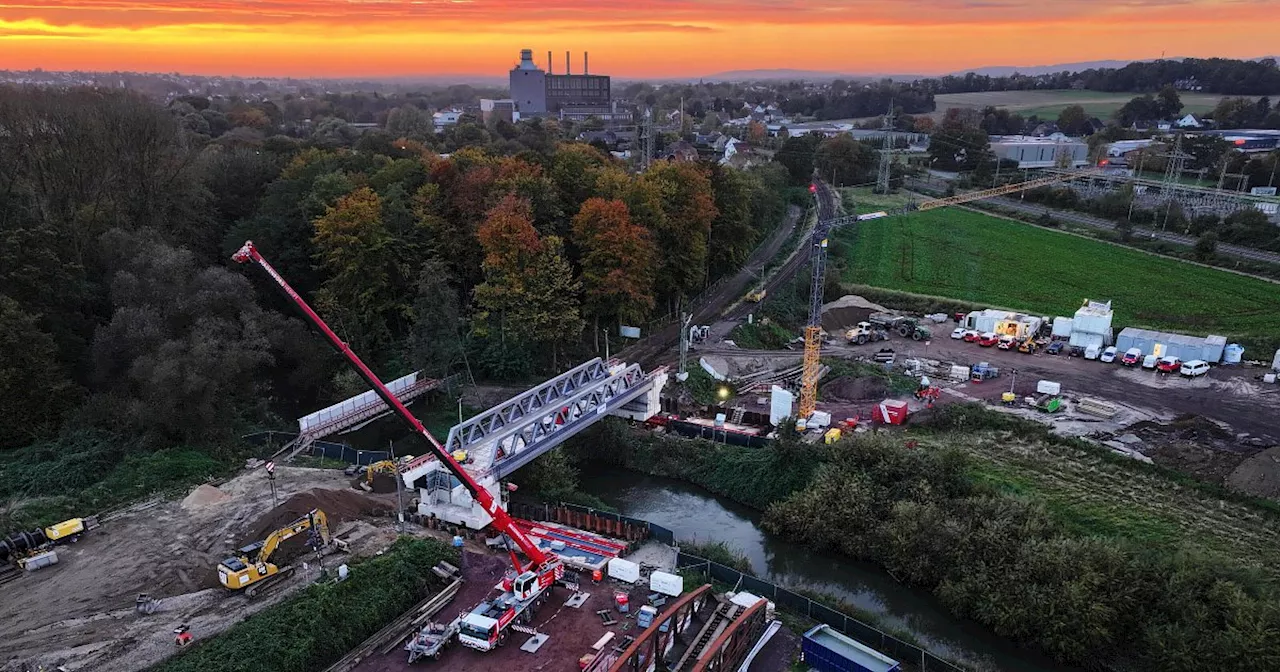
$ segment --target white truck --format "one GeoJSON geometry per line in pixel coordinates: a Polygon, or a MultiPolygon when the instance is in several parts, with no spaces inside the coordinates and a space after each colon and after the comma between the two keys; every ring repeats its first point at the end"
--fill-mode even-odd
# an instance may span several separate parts
{"type": "Polygon", "coordinates": [[[514,624],[528,624],[550,593],[549,586],[544,589],[538,587],[538,575],[533,572],[526,572],[512,580],[504,580],[503,591],[498,597],[483,601],[469,612],[461,614],[458,619],[458,640],[464,646],[481,651],[489,651],[505,643],[510,626],[514,624]]]}

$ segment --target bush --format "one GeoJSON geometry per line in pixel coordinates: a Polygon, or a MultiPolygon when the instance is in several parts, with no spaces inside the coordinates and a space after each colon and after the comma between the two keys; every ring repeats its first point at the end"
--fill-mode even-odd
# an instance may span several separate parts
{"type": "Polygon", "coordinates": [[[753,574],[751,563],[741,551],[725,542],[717,542],[699,543],[691,541],[677,541],[678,546],[682,552],[729,567],[744,573],[753,574]]]}
{"type": "Polygon", "coordinates": [[[443,542],[405,537],[396,541],[386,553],[353,566],[349,579],[343,582],[312,585],[297,595],[252,616],[233,626],[222,634],[152,668],[155,672],[256,672],[263,669],[278,672],[305,672],[324,669],[418,602],[441,587],[442,581],[429,569],[442,560],[459,564],[458,553],[443,542]]]}
{"type": "Polygon", "coordinates": [[[740,347],[750,349],[784,349],[795,336],[793,333],[771,321],[763,319],[750,324],[739,324],[729,333],[729,339],[734,341],[740,347]]]}

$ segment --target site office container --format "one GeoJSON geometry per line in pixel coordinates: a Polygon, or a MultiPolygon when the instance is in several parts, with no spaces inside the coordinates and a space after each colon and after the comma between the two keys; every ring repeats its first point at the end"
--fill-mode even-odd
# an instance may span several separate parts
{"type": "Polygon", "coordinates": [[[1158,357],[1174,356],[1184,361],[1199,359],[1215,364],[1221,362],[1226,343],[1225,337],[1213,335],[1206,337],[1200,337],[1141,329],[1130,327],[1121,331],[1116,343],[1118,350],[1125,351],[1131,348],[1138,348],[1146,355],[1154,355],[1158,357]]]}

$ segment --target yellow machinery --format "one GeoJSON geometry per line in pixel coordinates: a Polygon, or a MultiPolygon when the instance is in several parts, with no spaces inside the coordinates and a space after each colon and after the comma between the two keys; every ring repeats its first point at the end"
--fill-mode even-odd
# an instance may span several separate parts
{"type": "Polygon", "coordinates": [[[232,590],[248,589],[246,593],[251,594],[261,587],[264,580],[287,573],[291,568],[281,569],[269,561],[281,543],[297,535],[310,531],[313,535],[312,543],[317,549],[325,546],[331,541],[325,514],[320,509],[314,509],[286,526],[273,532],[264,540],[239,549],[237,556],[222,560],[217,569],[221,584],[232,590]]]}
{"type": "Polygon", "coordinates": [[[397,478],[399,471],[397,465],[394,461],[388,460],[384,460],[371,464],[366,471],[366,483],[372,486],[375,473],[385,473],[397,478]]]}
{"type": "Polygon", "coordinates": [[[767,294],[764,288],[759,289],[751,292],[746,295],[746,301],[757,303],[763,301],[767,294]]]}

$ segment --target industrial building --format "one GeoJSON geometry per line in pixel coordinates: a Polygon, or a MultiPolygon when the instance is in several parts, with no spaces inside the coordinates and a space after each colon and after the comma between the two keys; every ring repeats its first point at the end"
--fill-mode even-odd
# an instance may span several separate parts
{"type": "Polygon", "coordinates": [[[1011,136],[991,136],[990,141],[991,150],[998,158],[1018,162],[1018,169],[1062,167],[1080,168],[1089,165],[1087,144],[1079,138],[1071,138],[1058,133],[1045,137],[1038,137],[1017,135],[1011,136]]]}
{"type": "Polygon", "coordinates": [[[519,120],[520,116],[513,99],[480,99],[480,107],[482,119],[485,124],[495,123],[500,120],[512,123],[519,120]]]}
{"type": "Polygon", "coordinates": [[[565,109],[584,106],[609,109],[611,101],[610,76],[588,74],[588,54],[583,53],[583,74],[571,74],[569,51],[565,55],[565,73],[559,75],[552,73],[551,52],[547,53],[547,70],[540,69],[534,61],[531,49],[523,49],[521,53],[521,60],[510,72],[510,88],[516,111],[525,117],[559,113],[565,109]]]}
{"type": "Polygon", "coordinates": [[[1144,355],[1154,355],[1158,357],[1172,356],[1184,361],[1199,359],[1214,364],[1221,363],[1226,345],[1226,337],[1214,335],[1204,337],[1154,331],[1130,327],[1121,331],[1116,342],[1117,349],[1122,352],[1132,348],[1139,348],[1144,355]]]}

